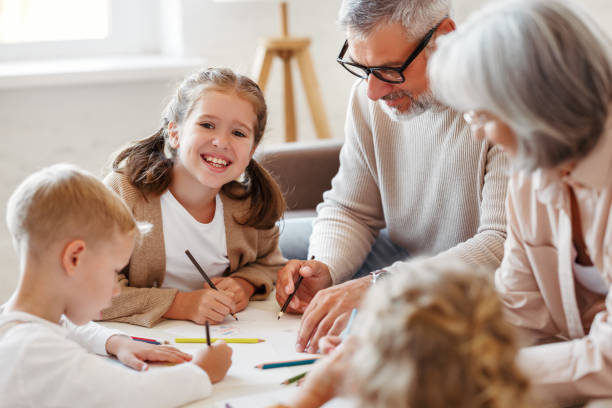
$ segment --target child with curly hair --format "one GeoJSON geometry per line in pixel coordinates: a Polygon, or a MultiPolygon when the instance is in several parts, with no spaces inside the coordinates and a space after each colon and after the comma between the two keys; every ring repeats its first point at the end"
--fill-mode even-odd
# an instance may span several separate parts
{"type": "MultiPolygon", "coordinates": [[[[529,383],[515,363],[517,348],[514,332],[504,319],[500,302],[487,272],[474,270],[461,264],[426,260],[408,263],[405,273],[384,280],[371,290],[356,318],[351,335],[344,344],[332,351],[329,357],[317,364],[306,378],[304,385],[291,406],[296,408],[318,407],[333,397],[342,394],[351,396],[350,406],[397,408],[411,407],[446,408],[519,408],[529,406],[529,383]]],[[[339,344],[339,337],[328,336],[319,343],[322,349],[335,349],[329,345],[339,344]]]]}

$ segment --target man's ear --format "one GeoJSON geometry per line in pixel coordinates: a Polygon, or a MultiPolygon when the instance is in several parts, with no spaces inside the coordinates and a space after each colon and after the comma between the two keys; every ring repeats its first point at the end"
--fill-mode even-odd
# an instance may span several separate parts
{"type": "Polygon", "coordinates": [[[82,261],[83,255],[86,249],[85,241],[78,239],[67,242],[61,255],[61,260],[62,266],[65,272],[69,276],[73,276],[76,272],[76,270],[82,261]]]}
{"type": "Polygon", "coordinates": [[[177,149],[179,146],[179,130],[177,124],[174,122],[169,122],[168,126],[167,127],[168,138],[170,146],[174,149],[177,149]]]}

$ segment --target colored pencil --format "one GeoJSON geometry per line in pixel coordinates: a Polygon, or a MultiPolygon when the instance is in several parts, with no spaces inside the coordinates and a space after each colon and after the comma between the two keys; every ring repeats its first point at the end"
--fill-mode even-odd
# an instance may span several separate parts
{"type": "Polygon", "coordinates": [[[148,343],[150,344],[161,345],[162,343],[156,340],[152,339],[137,337],[132,336],[131,338],[136,341],[148,343]]]}
{"type": "MultiPolygon", "coordinates": [[[[294,291],[288,296],[281,309],[277,317],[277,321],[278,320],[284,315],[289,304],[295,295],[298,289],[303,280],[303,276],[301,275],[300,275],[297,280],[295,284],[294,291]]],[[[314,260],[314,256],[311,256],[310,260],[314,260]]]]}
{"type": "Polygon", "coordinates": [[[308,372],[306,371],[288,379],[283,381],[281,384],[282,385],[286,385],[291,384],[305,377],[308,372]]]}
{"type": "Polygon", "coordinates": [[[208,321],[205,322],[206,336],[206,341],[208,346],[211,346],[210,332],[209,325],[208,321]]]}
{"type": "Polygon", "coordinates": [[[255,368],[266,369],[286,367],[312,364],[320,358],[316,358],[304,359],[300,360],[296,360],[276,362],[264,363],[256,365],[255,368]]]}
{"type": "MultiPolygon", "coordinates": [[[[264,339],[252,338],[210,338],[211,343],[220,340],[224,341],[226,343],[249,344],[261,343],[265,341],[264,339]]],[[[205,343],[207,339],[201,338],[175,338],[175,343],[205,343]]]]}
{"type": "Polygon", "coordinates": [[[344,340],[350,333],[351,327],[353,323],[355,317],[357,313],[357,308],[353,308],[348,322],[346,328],[342,331],[341,336],[342,340],[344,340]]]}
{"type": "MultiPolygon", "coordinates": [[[[215,290],[219,290],[201,267],[194,257],[192,255],[189,250],[185,250],[185,252],[188,257],[193,264],[211,288],[215,290]]],[[[238,318],[235,315],[234,313],[230,313],[232,316],[237,322],[238,318]]]]}

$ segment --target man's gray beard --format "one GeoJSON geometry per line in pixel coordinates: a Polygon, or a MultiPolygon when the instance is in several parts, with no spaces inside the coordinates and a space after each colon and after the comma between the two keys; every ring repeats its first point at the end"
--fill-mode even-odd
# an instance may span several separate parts
{"type": "Polygon", "coordinates": [[[431,108],[440,106],[434,97],[431,91],[427,90],[416,98],[415,99],[409,91],[402,91],[394,92],[392,95],[394,99],[406,96],[410,99],[411,103],[409,108],[406,112],[401,112],[395,107],[387,105],[385,101],[385,96],[378,101],[382,109],[393,121],[398,122],[406,121],[420,115],[431,108]]]}

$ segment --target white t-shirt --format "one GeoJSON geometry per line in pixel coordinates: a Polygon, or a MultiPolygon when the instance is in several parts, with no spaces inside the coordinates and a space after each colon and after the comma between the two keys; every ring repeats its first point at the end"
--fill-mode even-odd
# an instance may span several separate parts
{"type": "Polygon", "coordinates": [[[33,315],[21,312],[0,312],[0,362],[2,366],[0,373],[0,406],[13,408],[38,407],[138,407],[167,407],[181,405],[210,395],[212,386],[206,373],[194,364],[187,363],[169,367],[162,367],[139,372],[93,353],[106,354],[105,344],[109,337],[120,332],[108,329],[94,323],[76,326],[66,319],[62,319],[61,324],[55,324],[33,315]]]}
{"type": "Polygon", "coordinates": [[[162,287],[167,288],[174,288],[184,291],[191,291],[201,289],[205,283],[204,279],[186,255],[184,250],[188,249],[209,277],[220,276],[229,266],[229,260],[227,256],[227,248],[224,219],[223,204],[218,194],[216,198],[216,207],[214,216],[211,222],[207,224],[201,223],[194,218],[176,199],[168,189],[160,198],[161,206],[166,257],[166,272],[162,287]]]}

